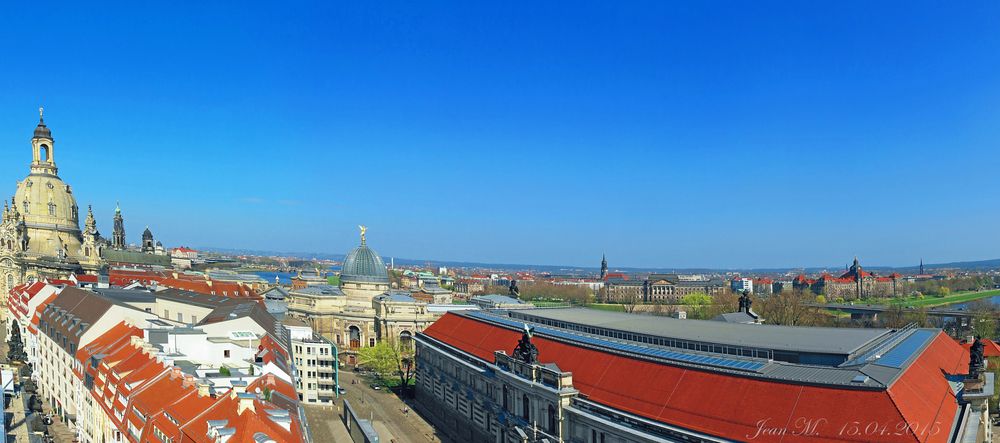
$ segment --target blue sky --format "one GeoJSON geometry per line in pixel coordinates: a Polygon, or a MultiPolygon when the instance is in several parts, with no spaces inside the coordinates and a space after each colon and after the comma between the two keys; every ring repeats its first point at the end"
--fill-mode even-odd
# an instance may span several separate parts
{"type": "Polygon", "coordinates": [[[369,225],[369,243],[384,255],[409,258],[596,266],[605,251],[612,266],[717,267],[840,265],[858,254],[868,264],[897,265],[1000,257],[1000,133],[1000,3],[981,1],[952,4],[937,2],[576,2],[472,4],[468,2],[359,2],[186,4],[133,2],[102,6],[22,2],[0,8],[0,171],[10,194],[26,173],[37,106],[45,105],[62,177],[73,185],[81,206],[92,202],[102,230],[109,233],[115,200],[121,201],[132,242],[147,224],[164,243],[293,251],[344,252],[357,243],[357,224],[369,225]]]}

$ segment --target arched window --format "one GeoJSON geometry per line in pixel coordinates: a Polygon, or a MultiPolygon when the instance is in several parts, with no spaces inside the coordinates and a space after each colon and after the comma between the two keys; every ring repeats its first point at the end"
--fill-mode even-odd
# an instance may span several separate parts
{"type": "Polygon", "coordinates": [[[14,279],[12,274],[8,274],[6,279],[7,285],[7,289],[10,290],[14,285],[14,279]]]}
{"type": "Polygon", "coordinates": [[[403,350],[411,350],[413,345],[412,338],[412,334],[408,331],[403,330],[400,334],[399,339],[400,348],[403,350]]]}
{"type": "Polygon", "coordinates": [[[357,348],[361,346],[361,336],[360,329],[356,326],[350,326],[348,330],[349,340],[349,344],[351,348],[357,348]]]}
{"type": "Polygon", "coordinates": [[[525,393],[523,396],[522,407],[523,409],[522,414],[524,419],[526,420],[530,420],[530,405],[528,396],[525,393]]]}
{"type": "Polygon", "coordinates": [[[49,148],[47,145],[43,144],[41,145],[40,146],[39,155],[40,161],[48,161],[49,159],[49,148]]]}
{"type": "Polygon", "coordinates": [[[25,214],[29,214],[30,213],[29,208],[29,204],[27,200],[26,200],[24,201],[23,202],[23,211],[25,214]]]}
{"type": "Polygon", "coordinates": [[[56,211],[56,206],[54,203],[50,202],[48,204],[48,211],[50,216],[54,216],[56,211]]]}
{"type": "Polygon", "coordinates": [[[548,431],[554,434],[556,431],[556,412],[554,406],[550,404],[548,407],[548,431]]]}

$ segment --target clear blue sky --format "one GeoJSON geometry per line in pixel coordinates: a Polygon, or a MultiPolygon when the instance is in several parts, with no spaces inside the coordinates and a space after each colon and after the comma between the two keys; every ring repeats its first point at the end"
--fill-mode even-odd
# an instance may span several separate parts
{"type": "Polygon", "coordinates": [[[857,254],[868,264],[897,265],[1000,257],[1000,4],[994,1],[946,2],[494,2],[490,3],[380,2],[270,3],[266,6],[127,2],[119,5],[22,2],[0,8],[0,169],[8,194],[26,173],[37,106],[43,104],[56,141],[56,160],[82,206],[93,203],[102,231],[109,234],[115,200],[121,201],[131,242],[147,224],[165,244],[344,253],[357,243],[357,224],[369,224],[369,243],[384,255],[410,258],[596,266],[606,251],[612,266],[715,267],[840,265],[857,254]]]}

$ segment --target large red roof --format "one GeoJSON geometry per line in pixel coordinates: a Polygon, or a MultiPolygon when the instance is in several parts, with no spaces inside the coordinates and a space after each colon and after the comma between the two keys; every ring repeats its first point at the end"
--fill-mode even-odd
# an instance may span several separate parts
{"type": "MultiPolygon", "coordinates": [[[[730,439],[767,442],[836,441],[938,442],[947,440],[948,432],[959,405],[943,374],[960,372],[965,351],[942,332],[887,390],[867,390],[797,384],[698,370],[641,360],[568,344],[536,336],[534,340],[542,363],[554,362],[563,370],[573,372],[573,385],[591,400],[630,413],[703,433],[730,439]],[[812,420],[817,426],[815,435],[791,435],[796,425],[812,420]],[[790,430],[783,435],[756,435],[761,424],[790,430]],[[864,429],[871,423],[880,433],[877,437],[864,429]],[[852,433],[853,422],[861,423],[861,430],[852,433]],[[907,428],[907,423],[920,426],[915,430],[907,428]]],[[[492,363],[495,350],[511,351],[520,337],[519,332],[454,314],[449,312],[427,329],[424,334],[492,363]]]]}

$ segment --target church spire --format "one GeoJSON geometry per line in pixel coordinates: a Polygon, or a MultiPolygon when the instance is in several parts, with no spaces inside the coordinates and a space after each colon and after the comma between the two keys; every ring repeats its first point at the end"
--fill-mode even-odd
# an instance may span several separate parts
{"type": "Polygon", "coordinates": [[[126,248],[125,233],[121,211],[119,204],[116,202],[115,216],[113,220],[112,247],[118,250],[123,250],[126,248]]]}
{"type": "Polygon", "coordinates": [[[605,280],[607,276],[608,272],[608,266],[606,258],[606,254],[602,254],[602,260],[601,265],[600,276],[601,280],[605,280]]]}

